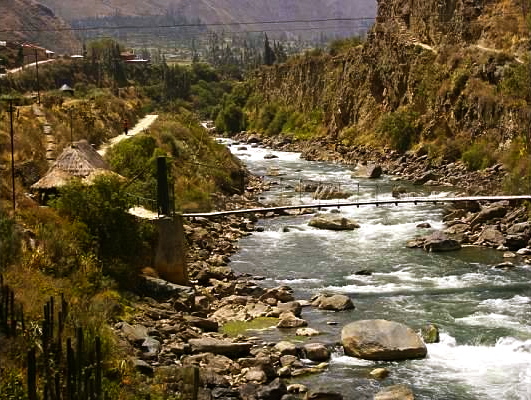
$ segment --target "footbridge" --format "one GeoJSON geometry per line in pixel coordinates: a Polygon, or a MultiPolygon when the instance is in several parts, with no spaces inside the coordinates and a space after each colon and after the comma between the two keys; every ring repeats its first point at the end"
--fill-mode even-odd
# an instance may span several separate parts
{"type": "Polygon", "coordinates": [[[281,213],[292,210],[315,209],[350,207],[371,206],[379,206],[407,204],[436,204],[451,203],[474,202],[484,202],[488,203],[502,201],[516,202],[531,201],[531,195],[517,195],[515,196],[470,196],[448,197],[410,197],[404,198],[382,199],[360,200],[348,202],[324,202],[308,204],[287,205],[283,206],[242,209],[209,212],[203,213],[183,213],[181,217],[192,218],[196,217],[211,218],[220,217],[233,215],[252,214],[281,213]]]}

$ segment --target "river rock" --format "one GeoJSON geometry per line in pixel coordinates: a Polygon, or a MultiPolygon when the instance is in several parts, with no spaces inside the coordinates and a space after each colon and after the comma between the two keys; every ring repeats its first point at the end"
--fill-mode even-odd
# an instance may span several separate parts
{"type": "Polygon", "coordinates": [[[308,343],[303,346],[303,351],[306,356],[309,360],[317,362],[328,361],[331,355],[330,351],[324,344],[320,343],[308,343]]]}
{"type": "Polygon", "coordinates": [[[318,213],[309,221],[308,225],[319,229],[338,230],[353,230],[358,228],[361,226],[356,222],[354,221],[336,214],[328,213],[326,214],[322,213],[318,213]]]}
{"type": "Polygon", "coordinates": [[[206,332],[217,332],[219,328],[219,326],[217,322],[213,320],[208,319],[194,316],[185,316],[185,321],[191,326],[193,326],[197,327],[206,332]]]}
{"type": "Polygon", "coordinates": [[[208,337],[204,337],[196,339],[190,339],[189,342],[193,353],[209,353],[225,355],[232,358],[242,357],[243,356],[248,355],[252,345],[251,343],[245,343],[231,342],[224,340],[208,337]]]}
{"type": "Polygon", "coordinates": [[[390,372],[387,368],[376,368],[369,372],[371,377],[377,379],[382,380],[389,376],[390,372]]]}
{"type": "Polygon", "coordinates": [[[437,326],[433,324],[427,324],[421,328],[421,335],[425,343],[439,343],[440,339],[439,332],[439,330],[437,326]]]}
{"type": "Polygon", "coordinates": [[[301,316],[302,308],[300,302],[296,301],[292,301],[284,303],[281,302],[277,303],[276,307],[273,307],[272,311],[270,316],[275,317],[279,317],[282,313],[287,312],[292,312],[295,316],[299,317],[301,316]]]}
{"type": "Polygon", "coordinates": [[[153,367],[149,365],[146,361],[139,359],[134,359],[133,361],[133,365],[136,370],[142,374],[148,376],[152,376],[154,375],[154,371],[153,367]]]}
{"type": "Polygon", "coordinates": [[[349,324],[342,328],[341,341],[346,354],[355,357],[372,360],[391,361],[407,359],[424,358],[427,354],[427,349],[424,343],[417,333],[407,326],[398,322],[383,320],[360,320],[349,324]]]}
{"type": "Polygon", "coordinates": [[[496,248],[505,245],[505,238],[502,232],[495,226],[490,225],[484,227],[479,236],[475,244],[480,245],[492,247],[496,248]]]}
{"type": "Polygon", "coordinates": [[[306,397],[305,395],[304,400],[343,400],[343,396],[339,393],[335,392],[315,391],[310,391],[312,392],[307,392],[306,397]]]}
{"type": "Polygon", "coordinates": [[[280,319],[277,325],[277,328],[295,328],[304,327],[308,325],[307,321],[303,319],[296,317],[293,313],[289,312],[284,312],[286,313],[281,314],[279,318],[280,319]]]}
{"type": "Polygon", "coordinates": [[[353,194],[342,190],[338,187],[333,185],[320,185],[316,190],[313,195],[313,199],[318,200],[344,199],[349,197],[353,194]]]}
{"type": "Polygon", "coordinates": [[[405,385],[394,385],[383,389],[374,395],[374,400],[414,400],[414,394],[410,388],[405,385]]]}
{"type": "Polygon", "coordinates": [[[276,305],[280,302],[284,302],[285,303],[294,301],[295,299],[293,295],[293,289],[287,286],[282,286],[270,289],[267,289],[265,293],[261,296],[260,296],[259,300],[267,304],[276,305]]]}
{"type": "Polygon", "coordinates": [[[179,301],[191,309],[194,304],[194,297],[195,293],[193,288],[172,283],[162,279],[145,275],[140,276],[139,289],[143,295],[160,301],[177,300],[179,301]]]}
{"type": "Polygon", "coordinates": [[[365,165],[361,164],[358,164],[355,170],[352,175],[353,178],[363,178],[376,179],[381,177],[383,170],[381,166],[377,164],[369,164],[365,165]]]}
{"type": "Polygon", "coordinates": [[[412,240],[408,242],[407,247],[413,248],[416,247],[420,247],[429,252],[440,252],[453,251],[461,249],[461,244],[457,240],[449,238],[444,232],[439,231],[435,231],[429,235],[424,237],[412,240]]]}
{"type": "Polygon", "coordinates": [[[298,336],[316,336],[320,335],[320,332],[318,330],[311,328],[305,327],[307,328],[301,328],[297,329],[296,334],[298,336]]]}
{"type": "Polygon", "coordinates": [[[354,309],[355,307],[351,300],[349,296],[338,294],[331,295],[327,294],[320,294],[312,300],[312,306],[317,307],[324,310],[341,311],[350,309],[354,309]]]}
{"type": "Polygon", "coordinates": [[[148,328],[144,326],[139,324],[131,325],[126,322],[120,322],[115,325],[115,329],[121,332],[121,333],[129,342],[140,346],[148,335],[148,328]]]}
{"type": "Polygon", "coordinates": [[[280,341],[274,346],[274,350],[278,352],[282,355],[288,355],[295,356],[297,353],[297,346],[293,343],[286,341],[280,341]]]}
{"type": "Polygon", "coordinates": [[[242,400],[281,400],[283,396],[287,394],[287,388],[284,382],[278,378],[267,384],[248,383],[240,387],[240,394],[242,400]]]}
{"type": "Polygon", "coordinates": [[[479,225],[497,219],[503,218],[507,214],[508,210],[507,206],[502,204],[497,203],[489,206],[483,209],[472,219],[471,224],[473,226],[479,225]]]}

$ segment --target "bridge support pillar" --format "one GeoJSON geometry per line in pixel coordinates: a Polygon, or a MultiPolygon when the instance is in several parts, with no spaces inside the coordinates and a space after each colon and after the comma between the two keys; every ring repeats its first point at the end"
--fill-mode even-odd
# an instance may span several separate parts
{"type": "Polygon", "coordinates": [[[155,269],[160,277],[170,282],[182,285],[189,285],[186,258],[186,244],[183,225],[183,219],[181,215],[176,215],[172,217],[164,217],[157,220],[156,225],[158,229],[158,240],[155,258],[155,269]]]}

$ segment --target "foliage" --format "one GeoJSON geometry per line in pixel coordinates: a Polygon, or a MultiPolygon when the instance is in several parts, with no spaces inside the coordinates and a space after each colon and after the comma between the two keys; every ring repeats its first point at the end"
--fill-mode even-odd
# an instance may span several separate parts
{"type": "Polygon", "coordinates": [[[86,186],[78,181],[70,184],[60,189],[60,196],[52,204],[61,214],[71,219],[84,224],[95,243],[95,253],[103,262],[103,273],[114,278],[119,282],[126,284],[131,282],[137,274],[136,268],[126,267],[126,264],[137,265],[142,262],[143,239],[148,239],[142,237],[139,223],[127,212],[129,205],[123,185],[120,179],[112,176],[101,176],[96,179],[92,185],[86,186]]]}
{"type": "Polygon", "coordinates": [[[1,368],[0,371],[0,400],[24,400],[28,399],[26,391],[26,385],[23,377],[20,371],[15,370],[11,369],[5,369],[1,368]]]}
{"type": "Polygon", "coordinates": [[[346,52],[354,47],[361,45],[363,42],[363,38],[355,36],[350,38],[340,39],[334,41],[329,44],[329,55],[335,56],[346,52]]]}
{"type": "Polygon", "coordinates": [[[472,144],[468,149],[463,152],[461,157],[462,161],[466,164],[469,170],[480,170],[492,166],[496,161],[494,156],[495,150],[490,142],[486,140],[481,140],[472,144]]]}
{"type": "Polygon", "coordinates": [[[504,154],[502,160],[507,167],[508,173],[503,184],[504,184],[504,188],[508,193],[519,194],[525,194],[531,192],[531,162],[528,139],[522,136],[520,136],[513,141],[509,149],[504,154]]]}
{"type": "Polygon", "coordinates": [[[245,119],[243,111],[240,107],[233,103],[229,103],[222,108],[220,112],[219,112],[215,121],[216,128],[218,132],[236,133],[245,129],[245,119]]]}
{"type": "Polygon", "coordinates": [[[16,259],[20,252],[21,246],[21,239],[20,234],[16,227],[15,221],[7,216],[4,212],[0,210],[0,272],[3,270],[16,259]]]}
{"type": "Polygon", "coordinates": [[[417,113],[404,110],[399,110],[394,112],[384,115],[379,124],[377,130],[389,144],[394,149],[403,152],[407,151],[418,139],[419,137],[420,130],[417,124],[418,115],[417,113]]]}
{"type": "MultiPolygon", "coordinates": [[[[139,196],[150,199],[155,199],[157,181],[156,158],[165,154],[159,149],[155,137],[145,134],[138,134],[130,139],[119,142],[108,151],[106,158],[111,166],[112,170],[129,179],[126,190],[135,196],[139,196]]],[[[153,204],[151,207],[145,204],[143,205],[154,210],[153,204]]]]}
{"type": "Polygon", "coordinates": [[[531,78],[529,68],[529,66],[525,64],[514,64],[505,69],[502,80],[499,82],[498,87],[499,92],[506,96],[518,99],[527,99],[529,103],[531,100],[529,88],[531,85],[531,78]]]}

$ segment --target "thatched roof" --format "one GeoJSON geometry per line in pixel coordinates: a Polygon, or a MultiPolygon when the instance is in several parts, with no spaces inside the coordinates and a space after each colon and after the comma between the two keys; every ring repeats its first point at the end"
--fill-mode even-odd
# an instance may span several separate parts
{"type": "Polygon", "coordinates": [[[79,178],[88,184],[92,183],[96,177],[103,174],[118,175],[109,170],[109,166],[106,162],[93,148],[86,140],[75,142],[70,146],[66,147],[45,175],[39,181],[32,185],[32,189],[43,190],[61,187],[74,178],[79,178]]]}

